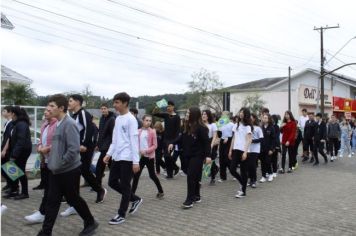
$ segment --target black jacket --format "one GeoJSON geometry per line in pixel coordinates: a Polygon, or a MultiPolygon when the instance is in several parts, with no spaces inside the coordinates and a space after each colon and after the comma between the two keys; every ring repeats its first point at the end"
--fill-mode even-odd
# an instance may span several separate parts
{"type": "Polygon", "coordinates": [[[312,139],[314,137],[316,125],[317,125],[315,121],[313,120],[310,120],[306,121],[304,129],[304,139],[312,139]]]}
{"type": "Polygon", "coordinates": [[[99,127],[99,134],[98,143],[97,145],[99,149],[99,151],[106,151],[109,149],[110,145],[112,142],[112,137],[113,131],[115,124],[116,115],[112,112],[110,110],[108,116],[103,116],[100,118],[99,127]]]}
{"type": "Polygon", "coordinates": [[[6,143],[9,139],[11,136],[11,132],[14,126],[14,122],[12,121],[8,121],[8,125],[7,123],[6,128],[3,132],[2,135],[1,149],[2,151],[6,144],[6,143]]]}
{"type": "Polygon", "coordinates": [[[181,125],[180,122],[180,118],[177,114],[173,115],[169,115],[168,113],[154,113],[153,115],[164,119],[164,139],[165,143],[170,143],[176,139],[179,135],[181,125]]]}
{"type": "Polygon", "coordinates": [[[189,158],[187,159],[196,158],[200,158],[205,159],[206,157],[210,157],[211,149],[208,133],[209,131],[207,127],[206,126],[198,125],[194,134],[189,134],[184,132],[180,135],[177,138],[172,144],[177,144],[181,146],[183,151],[182,156],[189,158]]]}
{"type": "Polygon", "coordinates": [[[93,141],[94,131],[95,131],[94,128],[92,121],[92,115],[84,109],[82,107],[77,113],[73,113],[72,116],[72,117],[75,121],[78,117],[80,123],[84,129],[80,130],[80,145],[82,145],[88,148],[93,148],[95,144],[94,139],[93,141]]]}
{"type": "Polygon", "coordinates": [[[23,156],[22,155],[30,153],[32,149],[31,135],[30,131],[29,126],[26,121],[18,120],[14,122],[14,125],[10,139],[10,146],[11,158],[20,158],[23,156]]]}
{"type": "Polygon", "coordinates": [[[278,125],[276,124],[274,124],[273,127],[274,127],[275,135],[275,140],[274,138],[275,144],[275,149],[280,149],[281,144],[280,141],[280,129],[278,125]]]}
{"type": "Polygon", "coordinates": [[[263,124],[262,126],[263,136],[264,136],[262,141],[261,144],[261,152],[275,151],[276,141],[276,134],[273,125],[268,125],[266,128],[263,124]]]}
{"type": "Polygon", "coordinates": [[[319,122],[321,123],[316,123],[315,127],[314,140],[317,142],[321,140],[326,140],[326,125],[324,121],[319,122]]]}

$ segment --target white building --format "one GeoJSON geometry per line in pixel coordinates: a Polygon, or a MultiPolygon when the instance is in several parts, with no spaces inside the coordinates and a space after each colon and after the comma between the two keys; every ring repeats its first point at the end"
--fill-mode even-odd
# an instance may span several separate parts
{"type": "MultiPolygon", "coordinates": [[[[241,84],[234,86],[228,87],[227,90],[230,94],[230,111],[236,114],[242,106],[243,100],[250,95],[260,95],[262,100],[266,102],[265,107],[269,108],[271,114],[278,114],[283,115],[286,110],[288,110],[288,77],[279,77],[277,78],[268,78],[241,84]]],[[[301,110],[305,107],[308,111],[317,112],[317,103],[318,98],[317,93],[320,87],[320,75],[319,71],[311,69],[306,69],[303,71],[291,76],[291,111],[297,118],[301,114],[301,110]]],[[[334,112],[333,105],[333,97],[349,98],[354,99],[356,98],[356,79],[336,73],[331,74],[333,75],[327,75],[324,80],[325,96],[325,113],[331,114],[334,112]]],[[[356,116],[356,112],[352,115],[356,116]]]]}
{"type": "Polygon", "coordinates": [[[29,78],[14,71],[7,67],[3,65],[1,65],[1,91],[3,92],[11,83],[18,84],[23,84],[28,85],[32,83],[33,81],[29,78]]]}

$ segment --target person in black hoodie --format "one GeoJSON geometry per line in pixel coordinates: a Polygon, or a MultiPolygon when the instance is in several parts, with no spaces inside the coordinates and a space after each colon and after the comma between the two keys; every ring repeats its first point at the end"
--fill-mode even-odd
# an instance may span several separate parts
{"type": "Polygon", "coordinates": [[[324,146],[326,139],[326,125],[324,121],[322,119],[322,114],[320,113],[319,112],[316,116],[316,121],[314,137],[314,155],[315,161],[313,165],[315,166],[319,164],[318,155],[318,151],[323,157],[326,165],[328,162],[327,157],[325,153],[324,152],[324,146]]]}
{"type": "Polygon", "coordinates": [[[4,197],[7,198],[14,197],[15,200],[19,200],[29,198],[28,189],[28,181],[25,170],[27,161],[30,155],[32,150],[32,146],[30,128],[30,121],[28,115],[24,109],[18,106],[14,106],[12,111],[13,115],[14,125],[10,139],[10,160],[14,160],[15,163],[25,174],[11,184],[11,192],[4,197]],[[17,191],[18,181],[20,181],[22,190],[20,196],[17,191]]]}
{"type": "MultiPolygon", "coordinates": [[[[100,152],[100,155],[96,165],[96,179],[100,186],[102,186],[102,180],[106,165],[103,161],[103,159],[105,156],[109,148],[112,141],[112,135],[115,123],[115,118],[116,118],[115,114],[111,111],[109,111],[109,109],[108,104],[105,103],[101,105],[101,111],[102,115],[99,122],[99,134],[97,146],[97,150],[101,151],[100,152]]],[[[110,166],[110,161],[109,163],[109,168],[110,166]]]]}
{"type": "MultiPolygon", "coordinates": [[[[12,118],[13,113],[12,110],[12,106],[5,106],[2,111],[2,115],[6,120],[2,134],[1,151],[1,166],[10,160],[10,156],[9,141],[11,136],[11,132],[14,126],[12,118]]],[[[11,180],[4,171],[5,170],[1,169],[1,173],[2,175],[6,180],[6,185],[1,189],[4,191],[10,191],[11,189],[11,180]]]]}
{"type": "Polygon", "coordinates": [[[276,140],[274,127],[273,126],[272,119],[270,115],[266,114],[262,116],[262,123],[263,139],[261,143],[261,166],[262,176],[267,179],[267,173],[268,175],[268,180],[270,183],[273,179],[273,177],[271,165],[271,158],[275,150],[276,140]]]}
{"type": "MultiPolygon", "coordinates": [[[[309,119],[310,120],[306,121],[304,129],[303,148],[304,156],[302,162],[304,162],[308,161],[309,157],[309,149],[312,153],[314,149],[313,145],[314,143],[314,141],[313,140],[315,132],[315,128],[316,124],[314,118],[314,113],[310,112],[309,114],[308,112],[309,119]]],[[[310,163],[314,161],[313,154],[312,155],[310,162],[310,163]]]]}
{"type": "Polygon", "coordinates": [[[273,175],[273,179],[277,177],[278,163],[278,153],[282,152],[281,151],[280,134],[280,129],[278,123],[278,122],[280,119],[279,115],[272,115],[271,117],[273,122],[273,126],[275,133],[275,140],[274,138],[275,144],[275,149],[271,157],[271,163],[273,175]]]}
{"type": "Polygon", "coordinates": [[[83,97],[78,94],[74,94],[69,97],[68,110],[73,111],[72,117],[75,121],[80,131],[80,152],[82,165],[81,166],[81,173],[84,178],[88,183],[93,190],[97,193],[96,203],[102,203],[104,199],[107,192],[105,188],[101,187],[97,180],[93,174],[90,170],[90,168],[95,147],[95,140],[93,139],[95,128],[92,121],[92,115],[83,108],[82,109],[83,97]]]}
{"type": "Polygon", "coordinates": [[[204,124],[201,117],[202,117],[200,109],[196,107],[193,107],[188,109],[185,120],[184,129],[183,133],[173,142],[169,144],[168,149],[171,150],[173,149],[174,145],[180,143],[182,147],[183,153],[182,155],[186,157],[188,162],[187,177],[187,195],[186,199],[182,205],[182,208],[187,209],[192,208],[194,203],[198,203],[201,202],[200,188],[200,184],[199,182],[202,174],[202,170],[204,159],[207,164],[211,163],[210,152],[211,154],[208,132],[208,128],[204,124]]]}

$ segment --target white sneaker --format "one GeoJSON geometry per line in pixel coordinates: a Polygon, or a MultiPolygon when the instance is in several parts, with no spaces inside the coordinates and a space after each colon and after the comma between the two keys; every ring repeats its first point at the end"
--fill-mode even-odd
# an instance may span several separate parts
{"type": "Polygon", "coordinates": [[[275,178],[277,177],[277,173],[274,173],[272,174],[274,179],[275,178]]]}
{"type": "Polygon", "coordinates": [[[350,154],[347,156],[350,158],[352,158],[352,155],[350,154]]]}
{"type": "Polygon", "coordinates": [[[259,182],[262,183],[266,182],[268,180],[264,177],[262,177],[259,182]]]}
{"type": "Polygon", "coordinates": [[[45,219],[45,215],[43,215],[39,212],[41,211],[37,211],[32,214],[24,217],[28,222],[33,224],[38,223],[43,223],[44,219],[45,219]]]}
{"type": "Polygon", "coordinates": [[[273,175],[272,174],[268,176],[268,182],[272,182],[273,180],[273,175]]]}
{"type": "Polygon", "coordinates": [[[61,216],[64,217],[68,217],[68,216],[77,214],[76,209],[75,211],[74,207],[68,207],[65,211],[60,213],[61,216]]]}
{"type": "Polygon", "coordinates": [[[237,181],[237,179],[235,178],[233,178],[233,181],[237,181]]]}
{"type": "Polygon", "coordinates": [[[352,152],[352,156],[356,155],[354,154],[356,153],[352,152]]]}
{"type": "Polygon", "coordinates": [[[344,156],[341,154],[340,153],[339,158],[342,158],[344,156]]]}
{"type": "Polygon", "coordinates": [[[7,210],[7,206],[5,205],[1,205],[1,215],[3,215],[7,210]]]}
{"type": "Polygon", "coordinates": [[[180,176],[184,176],[182,177],[188,176],[182,171],[180,174],[180,176]]]}
{"type": "Polygon", "coordinates": [[[334,156],[331,156],[330,160],[333,161],[334,160],[334,156]]]}

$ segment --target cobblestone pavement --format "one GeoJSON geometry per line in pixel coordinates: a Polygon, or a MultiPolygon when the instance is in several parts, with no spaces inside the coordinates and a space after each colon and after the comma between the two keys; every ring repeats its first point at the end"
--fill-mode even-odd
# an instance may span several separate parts
{"type": "MultiPolygon", "coordinates": [[[[100,223],[96,235],[238,235],[349,235],[356,235],[356,157],[350,159],[346,157],[333,163],[313,167],[309,164],[300,164],[298,169],[292,174],[278,175],[277,179],[271,183],[258,184],[257,189],[248,189],[247,197],[239,200],[234,197],[237,187],[237,182],[230,179],[223,183],[219,183],[215,186],[209,186],[205,180],[202,187],[202,202],[193,206],[191,210],[183,210],[179,207],[185,198],[186,190],[186,177],[178,176],[173,180],[168,181],[160,177],[166,195],[162,201],[155,198],[156,190],[153,183],[148,177],[146,172],[141,178],[137,192],[144,200],[142,205],[135,215],[127,217],[125,224],[112,226],[107,223],[116,213],[121,196],[108,187],[109,192],[104,203],[100,204],[94,204],[96,193],[89,192],[89,188],[81,188],[81,194],[88,203],[93,214],[100,223]]],[[[23,217],[38,209],[42,192],[30,190],[30,199],[19,201],[2,199],[2,203],[9,208],[1,220],[2,235],[20,236],[27,235],[36,235],[42,225],[27,225],[23,217]]],[[[58,216],[54,229],[53,235],[78,235],[83,226],[80,217],[76,215],[65,218],[58,216]]],[[[30,189],[38,184],[38,180],[30,180],[29,185],[30,189]]],[[[61,212],[68,206],[62,203],[61,212]]],[[[108,172],[105,178],[106,183],[108,172]]]]}

